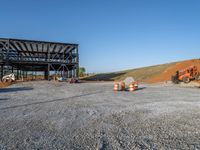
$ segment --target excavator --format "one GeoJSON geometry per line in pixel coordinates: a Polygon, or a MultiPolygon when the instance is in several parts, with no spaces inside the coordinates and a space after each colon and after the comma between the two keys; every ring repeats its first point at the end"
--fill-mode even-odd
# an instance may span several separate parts
{"type": "Polygon", "coordinates": [[[197,66],[192,66],[188,67],[184,69],[177,71],[176,70],[176,74],[171,77],[171,81],[176,84],[178,84],[180,82],[189,83],[191,81],[196,80],[196,81],[200,80],[200,72],[198,72],[198,70],[197,66]]]}

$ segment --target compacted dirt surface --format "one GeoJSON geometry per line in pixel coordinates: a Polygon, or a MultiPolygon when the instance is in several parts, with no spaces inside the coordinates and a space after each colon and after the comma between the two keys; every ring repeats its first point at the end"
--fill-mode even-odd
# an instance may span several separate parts
{"type": "Polygon", "coordinates": [[[100,149],[98,150],[147,149],[200,149],[200,88],[186,88],[170,85],[140,85],[140,90],[133,92],[113,92],[113,83],[90,83],[72,84],[43,81],[36,81],[34,82],[19,83],[6,88],[0,88],[0,149],[67,149],[71,150],[75,149],[88,150],[100,149]]]}

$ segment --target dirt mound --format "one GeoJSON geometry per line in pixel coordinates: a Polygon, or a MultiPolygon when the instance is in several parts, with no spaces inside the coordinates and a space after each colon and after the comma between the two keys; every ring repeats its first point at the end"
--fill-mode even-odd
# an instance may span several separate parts
{"type": "Polygon", "coordinates": [[[122,71],[121,72],[103,73],[94,75],[89,77],[83,78],[83,80],[92,81],[118,81],[126,79],[126,77],[133,77],[135,80],[140,81],[146,81],[151,78],[157,75],[162,73],[163,72],[168,68],[176,64],[174,63],[170,63],[166,64],[158,65],[146,67],[134,69],[122,71]]]}
{"type": "Polygon", "coordinates": [[[0,88],[3,88],[8,86],[12,84],[8,82],[6,83],[4,83],[0,82],[0,88]]]}
{"type": "Polygon", "coordinates": [[[194,60],[189,60],[178,62],[171,63],[158,65],[140,68],[118,72],[107,73],[97,74],[89,77],[83,78],[84,80],[91,81],[114,81],[114,80],[118,81],[123,80],[127,77],[133,77],[134,79],[139,81],[142,82],[152,83],[163,82],[171,80],[171,76],[174,75],[177,70],[180,70],[188,67],[193,65],[197,66],[197,67],[200,72],[200,59],[192,59],[194,60]]]}
{"type": "Polygon", "coordinates": [[[200,70],[200,59],[192,59],[194,60],[189,60],[175,63],[175,65],[173,65],[168,68],[163,72],[161,74],[157,74],[157,75],[147,80],[147,82],[152,83],[167,81],[171,80],[171,76],[174,75],[177,70],[180,70],[188,67],[193,65],[197,66],[198,70],[200,70]]]}

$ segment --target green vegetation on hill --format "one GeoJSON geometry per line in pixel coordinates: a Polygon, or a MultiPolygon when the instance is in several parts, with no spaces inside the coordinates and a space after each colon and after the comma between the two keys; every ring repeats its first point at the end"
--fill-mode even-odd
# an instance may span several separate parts
{"type": "Polygon", "coordinates": [[[129,76],[133,77],[137,80],[142,81],[146,81],[151,78],[157,75],[162,73],[163,72],[168,68],[171,66],[172,66],[176,63],[168,63],[170,64],[165,64],[153,66],[146,67],[140,68],[129,70],[122,71],[118,72],[106,73],[96,74],[92,76],[84,78],[84,80],[93,81],[110,81],[119,80],[123,80],[127,77],[129,76]]]}

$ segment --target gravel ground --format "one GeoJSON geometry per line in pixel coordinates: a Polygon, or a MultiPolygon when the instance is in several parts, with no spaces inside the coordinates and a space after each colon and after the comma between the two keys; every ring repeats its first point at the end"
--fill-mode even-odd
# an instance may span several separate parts
{"type": "Polygon", "coordinates": [[[31,82],[21,83],[13,85],[8,88],[0,89],[0,149],[67,149],[71,150],[76,149],[86,150],[90,149],[93,150],[97,148],[101,150],[144,149],[200,149],[200,89],[196,88],[186,88],[174,86],[148,85],[141,85],[139,90],[134,92],[112,92],[113,87],[112,83],[90,83],[72,84],[43,81],[31,82]]]}

